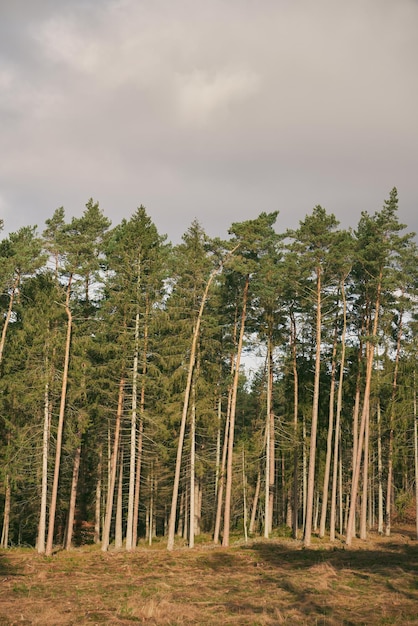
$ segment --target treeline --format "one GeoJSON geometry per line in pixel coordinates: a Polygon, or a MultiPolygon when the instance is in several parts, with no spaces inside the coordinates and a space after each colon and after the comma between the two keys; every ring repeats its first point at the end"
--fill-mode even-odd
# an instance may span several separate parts
{"type": "Polygon", "coordinates": [[[88,202],[82,217],[67,220],[63,207],[55,211],[40,234],[36,227],[27,226],[0,241],[1,320],[0,371],[1,546],[30,545],[49,555],[58,546],[97,542],[105,551],[112,545],[132,550],[141,542],[164,536],[171,550],[178,536],[192,547],[200,534],[228,547],[231,534],[268,536],[283,528],[309,546],[313,532],[350,543],[356,534],[365,539],[370,528],[389,535],[394,517],[416,516],[418,472],[416,386],[418,253],[413,237],[398,221],[398,190],[393,189],[379,212],[363,212],[355,229],[343,230],[334,216],[318,205],[295,229],[280,233],[277,213],[261,213],[256,219],[232,224],[228,240],[210,239],[195,220],[176,246],[160,234],[142,205],[129,219],[113,227],[93,199],[88,202]],[[260,365],[251,377],[245,366],[247,353],[260,365]]]}

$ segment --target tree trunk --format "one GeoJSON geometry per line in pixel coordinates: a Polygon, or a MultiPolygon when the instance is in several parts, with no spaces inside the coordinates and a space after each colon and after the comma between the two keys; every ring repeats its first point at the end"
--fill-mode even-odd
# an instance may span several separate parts
{"type": "Polygon", "coordinates": [[[142,376],[140,402],[140,415],[138,439],[137,452],[137,462],[135,487],[134,506],[132,542],[133,548],[135,548],[137,544],[138,521],[139,511],[139,505],[141,478],[143,445],[144,416],[145,414],[145,380],[147,372],[148,337],[149,298],[147,293],[146,298],[145,320],[144,329],[144,340],[142,364],[142,376]]]}
{"type": "Polygon", "coordinates": [[[313,510],[315,479],[316,444],[318,417],[319,398],[321,345],[321,270],[318,266],[317,270],[316,317],[316,352],[315,365],[314,388],[312,411],[312,417],[310,443],[309,464],[307,490],[306,518],[305,523],[304,546],[309,547],[311,543],[312,520],[313,510]]]}
{"type": "Polygon", "coordinates": [[[271,340],[269,337],[267,360],[267,395],[266,418],[266,493],[265,516],[265,522],[264,537],[268,538],[272,530],[273,522],[274,494],[275,474],[275,460],[274,415],[272,407],[273,376],[272,357],[272,347],[271,340]]]}
{"type": "Polygon", "coordinates": [[[5,481],[5,498],[3,518],[3,523],[1,539],[0,544],[0,548],[4,549],[8,549],[9,535],[10,518],[11,502],[11,495],[10,478],[8,474],[6,474],[5,481]]]}
{"type": "Polygon", "coordinates": [[[245,467],[245,452],[243,446],[242,451],[242,472],[243,494],[243,519],[244,537],[246,544],[248,541],[248,533],[247,526],[248,522],[247,501],[247,483],[245,467]]]}
{"type": "Polygon", "coordinates": [[[196,355],[197,342],[199,337],[201,323],[203,312],[212,282],[222,267],[222,263],[217,268],[212,271],[206,284],[201,303],[194,330],[191,348],[187,378],[180,429],[176,461],[175,473],[169,523],[167,549],[172,551],[174,545],[177,505],[180,477],[181,461],[184,439],[191,387],[196,355]]]}
{"type": "Polygon", "coordinates": [[[386,527],[385,532],[386,536],[390,536],[391,530],[391,509],[393,485],[393,458],[395,406],[397,394],[397,384],[402,335],[403,331],[403,311],[401,310],[400,312],[396,351],[394,373],[393,378],[389,430],[388,464],[387,490],[386,503],[386,527]]]}
{"type": "Polygon", "coordinates": [[[250,522],[249,529],[249,534],[254,534],[255,530],[255,523],[257,510],[260,491],[261,483],[261,472],[259,469],[257,476],[257,480],[252,505],[250,522]]]}
{"type": "MultiPolygon", "coordinates": [[[[229,436],[229,428],[232,397],[232,386],[229,387],[228,394],[228,398],[223,446],[222,455],[221,466],[217,496],[217,506],[214,531],[214,543],[218,545],[220,531],[222,512],[223,499],[226,471],[226,464],[229,436]]],[[[231,367],[230,371],[232,377],[234,369],[234,354],[231,357],[231,367]]],[[[234,327],[234,344],[236,338],[235,336],[236,326],[234,327]]]]}
{"type": "Polygon", "coordinates": [[[332,356],[330,392],[329,403],[329,418],[327,438],[326,458],[324,476],[322,496],[322,503],[319,533],[319,537],[323,538],[325,534],[326,521],[328,505],[328,496],[332,449],[332,441],[334,426],[334,406],[335,388],[336,366],[337,338],[337,326],[335,326],[332,356]]]}
{"type": "MultiPolygon", "coordinates": [[[[366,376],[364,396],[362,415],[361,419],[359,436],[357,446],[357,453],[354,467],[353,468],[353,478],[350,502],[350,508],[347,526],[346,544],[351,545],[354,533],[357,495],[361,464],[362,452],[366,423],[369,416],[369,408],[370,394],[374,354],[374,343],[368,340],[366,350],[366,376]]],[[[373,338],[377,337],[380,301],[381,275],[380,277],[375,306],[375,316],[373,326],[373,338]]]]}
{"type": "Polygon", "coordinates": [[[70,308],[70,301],[72,281],[72,275],[70,275],[67,287],[65,309],[67,317],[67,331],[65,349],[65,354],[61,394],[57,433],[55,463],[49,515],[48,535],[45,553],[47,556],[51,556],[53,548],[53,543],[55,524],[55,520],[58,492],[58,486],[60,470],[61,454],[66,398],[68,379],[72,326],[72,314],[70,308]]]}
{"type": "Polygon", "coordinates": [[[299,507],[298,496],[298,492],[299,488],[298,483],[298,466],[299,462],[298,455],[299,450],[298,439],[298,400],[299,396],[298,391],[297,349],[296,344],[297,333],[295,317],[292,310],[290,317],[291,327],[291,333],[290,337],[292,357],[293,385],[293,397],[294,401],[293,412],[293,431],[294,439],[293,462],[293,482],[292,505],[292,535],[294,539],[297,539],[298,529],[298,512],[299,507]]]}
{"type": "Polygon", "coordinates": [[[126,539],[126,550],[130,551],[133,547],[133,529],[134,507],[135,487],[136,465],[137,437],[137,403],[138,381],[139,336],[139,326],[140,316],[138,310],[136,314],[135,323],[135,339],[132,381],[132,401],[131,424],[130,452],[128,505],[127,516],[126,539]]]}
{"type": "Polygon", "coordinates": [[[378,397],[377,404],[377,452],[378,486],[378,532],[381,536],[383,534],[384,522],[383,487],[383,472],[382,449],[381,424],[381,413],[380,400],[378,397]]]}
{"type": "Polygon", "coordinates": [[[239,378],[240,363],[243,343],[246,315],[247,300],[249,285],[249,275],[247,275],[244,288],[242,312],[241,317],[241,326],[239,336],[232,393],[228,445],[227,470],[225,497],[224,528],[222,546],[229,547],[230,522],[232,491],[233,467],[233,458],[234,436],[236,406],[239,378]]]}
{"type": "Polygon", "coordinates": [[[48,472],[49,439],[50,435],[50,421],[51,417],[50,413],[48,361],[46,360],[47,379],[45,384],[44,401],[44,412],[43,435],[42,458],[41,498],[40,515],[39,520],[37,542],[37,552],[41,554],[45,553],[46,526],[47,510],[47,494],[48,472]]]}
{"type": "Polygon", "coordinates": [[[123,449],[121,449],[119,467],[119,475],[117,497],[116,506],[115,529],[115,549],[121,549],[123,545],[123,517],[122,513],[123,499],[123,449]]]}
{"type": "Polygon", "coordinates": [[[270,531],[270,503],[271,505],[270,496],[270,458],[271,448],[270,444],[271,430],[271,403],[270,376],[270,367],[271,363],[270,358],[270,342],[268,346],[267,363],[267,395],[266,416],[265,439],[265,501],[264,524],[264,538],[268,538],[270,531]]]}
{"type": "Polygon", "coordinates": [[[101,510],[102,488],[102,459],[103,455],[102,451],[102,447],[100,444],[99,453],[99,460],[97,470],[97,475],[95,497],[95,514],[94,537],[94,544],[100,544],[101,534],[101,510]]]}
{"type": "Polygon", "coordinates": [[[192,393],[193,397],[191,411],[190,441],[190,501],[189,512],[190,516],[189,525],[189,548],[194,548],[195,524],[195,458],[196,454],[195,435],[195,421],[196,417],[195,394],[195,387],[193,384],[192,393]]]}
{"type": "Polygon", "coordinates": [[[367,511],[368,497],[369,453],[369,440],[370,406],[369,406],[365,425],[364,446],[363,475],[363,484],[361,508],[360,519],[360,539],[365,540],[367,539],[367,511]]]}
{"type": "MultiPolygon", "coordinates": [[[[335,540],[336,517],[337,497],[337,484],[338,480],[340,429],[340,425],[342,406],[345,359],[346,339],[347,317],[347,306],[345,293],[344,280],[341,280],[341,294],[343,305],[343,323],[341,345],[341,352],[340,367],[336,414],[334,441],[333,475],[332,484],[331,506],[330,517],[330,542],[335,540]]],[[[342,501],[342,493],[340,489],[340,504],[342,501]]]]}
{"type": "Polygon", "coordinates": [[[418,540],[418,422],[417,403],[416,380],[415,372],[414,370],[413,379],[413,407],[414,429],[414,458],[415,480],[415,493],[416,515],[416,537],[418,540]]]}
{"type": "Polygon", "coordinates": [[[102,540],[102,551],[107,551],[110,541],[110,532],[113,508],[114,495],[116,480],[120,432],[121,421],[123,410],[123,406],[125,382],[124,375],[122,374],[119,385],[118,400],[115,429],[113,450],[110,458],[109,469],[109,480],[107,497],[106,502],[106,508],[102,540]]]}
{"type": "Polygon", "coordinates": [[[71,548],[72,542],[74,524],[76,501],[78,481],[80,464],[81,456],[81,433],[79,436],[80,442],[76,450],[74,460],[73,467],[72,480],[70,492],[70,500],[68,516],[66,541],[65,544],[65,549],[68,550],[71,548]]]}

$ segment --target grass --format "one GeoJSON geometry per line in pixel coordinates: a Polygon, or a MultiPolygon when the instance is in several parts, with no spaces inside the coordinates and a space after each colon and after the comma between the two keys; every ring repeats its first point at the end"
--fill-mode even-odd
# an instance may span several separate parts
{"type": "Polygon", "coordinates": [[[290,539],[254,540],[247,544],[239,543],[227,549],[200,543],[193,551],[182,547],[168,554],[164,544],[152,548],[142,547],[131,553],[111,551],[104,554],[97,548],[88,548],[56,553],[53,558],[44,558],[32,551],[15,549],[0,552],[0,625],[29,624],[47,626],[79,624],[143,624],[167,626],[183,624],[268,626],[280,624],[339,625],[399,625],[418,624],[418,543],[404,532],[398,532],[389,537],[372,537],[367,543],[355,541],[349,550],[342,543],[330,544],[325,541],[314,541],[311,549],[303,549],[301,543],[290,539]]]}

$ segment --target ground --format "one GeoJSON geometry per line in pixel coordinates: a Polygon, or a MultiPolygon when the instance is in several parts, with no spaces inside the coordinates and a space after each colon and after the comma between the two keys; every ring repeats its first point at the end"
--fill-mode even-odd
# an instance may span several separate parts
{"type": "Polygon", "coordinates": [[[111,551],[103,554],[97,546],[57,552],[51,557],[43,557],[29,549],[13,549],[0,552],[0,625],[27,624],[44,626],[94,624],[202,625],[329,625],[418,624],[418,544],[413,527],[396,530],[391,537],[372,536],[367,543],[355,540],[349,550],[340,540],[333,544],[314,538],[311,549],[304,549],[301,542],[279,537],[271,540],[238,541],[228,549],[200,543],[193,551],[178,545],[173,552],[167,552],[163,543],[140,547],[133,553],[111,551]]]}

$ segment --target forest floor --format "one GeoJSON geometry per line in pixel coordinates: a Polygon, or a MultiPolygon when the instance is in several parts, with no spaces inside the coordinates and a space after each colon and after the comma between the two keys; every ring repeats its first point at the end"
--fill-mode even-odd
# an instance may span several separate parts
{"type": "Polygon", "coordinates": [[[179,546],[169,553],[161,542],[150,547],[142,545],[134,552],[112,551],[103,554],[97,546],[58,552],[51,557],[43,557],[29,549],[0,550],[0,625],[28,624],[45,626],[95,624],[201,625],[348,625],[418,624],[418,547],[414,527],[396,528],[390,538],[371,535],[367,543],[356,539],[349,549],[341,542],[331,543],[314,538],[310,549],[303,549],[301,542],[283,538],[249,540],[248,544],[238,541],[228,549],[201,544],[192,550],[179,546]]]}

